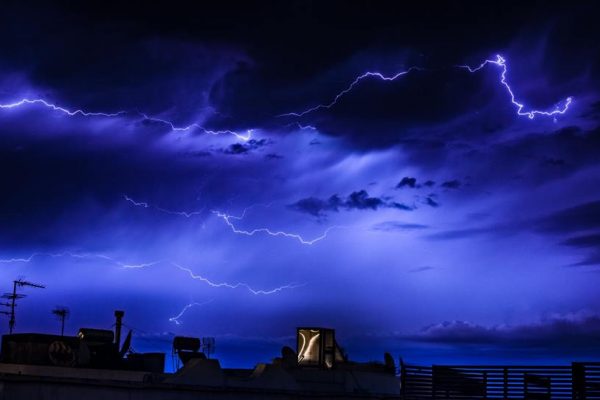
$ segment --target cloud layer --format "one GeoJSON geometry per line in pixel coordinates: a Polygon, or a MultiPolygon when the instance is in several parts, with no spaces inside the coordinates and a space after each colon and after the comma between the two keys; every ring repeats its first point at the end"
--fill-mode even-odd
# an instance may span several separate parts
{"type": "MultiPolygon", "coordinates": [[[[72,309],[71,328],[110,325],[111,308],[127,309],[127,323],[153,338],[174,334],[218,336],[235,347],[248,342],[248,331],[264,352],[273,348],[271,338],[288,338],[299,325],[333,326],[359,357],[369,359],[372,353],[353,338],[375,337],[372,349],[388,347],[428,362],[427,351],[445,346],[491,346],[519,361],[518,348],[548,348],[564,342],[580,350],[597,347],[598,318],[578,311],[598,308],[600,209],[599,180],[600,116],[600,58],[595,50],[598,33],[595,5],[519,5],[519,11],[471,2],[457,15],[455,4],[407,5],[323,2],[234,4],[204,3],[201,10],[164,2],[152,7],[124,4],[22,6],[11,3],[0,17],[0,45],[0,274],[6,283],[19,276],[47,284],[47,290],[29,293],[19,306],[19,330],[55,330],[47,304],[66,304],[72,309]],[[569,112],[547,118],[519,116],[495,64],[472,73],[456,65],[475,66],[499,53],[505,57],[513,93],[527,109],[554,110],[572,95],[569,112]]],[[[224,365],[241,365],[231,351],[224,365]]],[[[460,353],[439,353],[449,361],[460,353]]],[[[560,360],[570,359],[565,345],[560,360]]]]}

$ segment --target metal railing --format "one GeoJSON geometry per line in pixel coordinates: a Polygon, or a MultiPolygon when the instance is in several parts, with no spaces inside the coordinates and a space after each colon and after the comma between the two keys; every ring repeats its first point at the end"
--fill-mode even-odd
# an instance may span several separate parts
{"type": "Polygon", "coordinates": [[[440,365],[424,366],[401,364],[401,391],[404,400],[437,399],[563,399],[585,400],[600,399],[600,363],[592,362],[579,362],[564,366],[482,366],[478,365],[466,366],[444,366],[440,365]]]}

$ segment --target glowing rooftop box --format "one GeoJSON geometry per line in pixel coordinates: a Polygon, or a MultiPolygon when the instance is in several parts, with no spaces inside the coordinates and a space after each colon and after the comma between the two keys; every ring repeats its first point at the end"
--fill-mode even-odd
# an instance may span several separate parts
{"type": "Polygon", "coordinates": [[[345,358],[335,340],[335,330],[324,328],[316,328],[304,327],[297,329],[297,344],[298,364],[301,366],[311,366],[325,368],[329,369],[334,367],[337,362],[344,362],[345,358]]]}

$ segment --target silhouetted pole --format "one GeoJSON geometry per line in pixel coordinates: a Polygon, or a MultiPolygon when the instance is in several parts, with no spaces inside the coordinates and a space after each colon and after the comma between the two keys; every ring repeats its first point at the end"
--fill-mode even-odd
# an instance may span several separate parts
{"type": "MultiPolygon", "coordinates": [[[[2,302],[0,305],[1,306],[5,307],[10,308],[12,304],[9,302],[2,302]]],[[[0,313],[1,314],[6,315],[10,317],[11,313],[10,311],[1,310],[0,313]]],[[[3,295],[2,297],[4,297],[3,295]]]]}
{"type": "Polygon", "coordinates": [[[13,332],[14,327],[15,323],[15,304],[17,296],[16,290],[17,286],[17,281],[13,281],[13,291],[11,301],[12,299],[11,310],[11,311],[9,323],[9,334],[12,334],[13,332]]]}
{"type": "Polygon", "coordinates": [[[61,336],[64,336],[64,331],[65,321],[69,314],[69,310],[65,307],[57,307],[51,312],[55,315],[61,320],[61,336]]]}
{"type": "Polygon", "coordinates": [[[45,288],[45,286],[40,284],[36,284],[31,282],[26,281],[22,279],[18,279],[13,282],[13,290],[12,294],[5,294],[3,297],[11,300],[11,307],[9,325],[9,333],[12,334],[14,329],[15,323],[15,315],[16,299],[25,297],[25,295],[19,294],[17,292],[17,287],[23,287],[27,286],[37,288],[45,288]]]}
{"type": "Polygon", "coordinates": [[[117,345],[117,349],[118,349],[120,345],[121,335],[122,323],[122,319],[124,315],[124,311],[118,310],[117,309],[114,313],[116,319],[115,330],[115,342],[117,345]]]}

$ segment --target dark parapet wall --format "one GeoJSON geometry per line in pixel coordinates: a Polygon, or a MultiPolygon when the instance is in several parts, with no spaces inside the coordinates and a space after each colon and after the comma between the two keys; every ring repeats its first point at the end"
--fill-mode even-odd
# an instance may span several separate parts
{"type": "Polygon", "coordinates": [[[117,347],[113,340],[112,331],[86,329],[80,331],[79,336],[63,336],[33,333],[15,334],[2,336],[1,362],[7,364],[50,366],[81,368],[110,369],[117,370],[134,370],[160,373],[164,372],[164,363],[165,357],[164,353],[131,353],[125,360],[118,351],[117,347]]]}
{"type": "Polygon", "coordinates": [[[1,362],[6,363],[38,365],[76,366],[80,352],[80,340],[76,337],[41,334],[13,334],[2,336],[1,362]]]}

